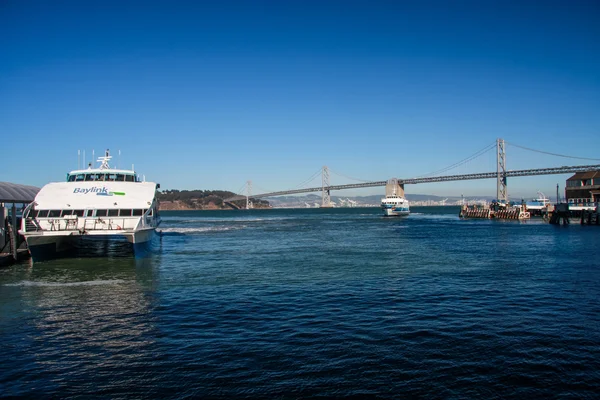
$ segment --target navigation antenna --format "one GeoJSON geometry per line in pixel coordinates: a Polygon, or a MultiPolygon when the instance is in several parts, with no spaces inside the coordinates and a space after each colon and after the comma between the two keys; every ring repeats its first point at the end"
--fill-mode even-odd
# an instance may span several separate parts
{"type": "Polygon", "coordinates": [[[107,149],[104,156],[98,158],[97,162],[100,162],[101,164],[99,168],[102,170],[106,169],[110,169],[110,167],[108,163],[112,158],[113,157],[109,155],[109,149],[107,149]]]}

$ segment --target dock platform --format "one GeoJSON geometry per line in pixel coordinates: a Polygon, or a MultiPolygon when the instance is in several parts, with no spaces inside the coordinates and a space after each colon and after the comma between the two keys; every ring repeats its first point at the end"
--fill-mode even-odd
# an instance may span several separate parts
{"type": "Polygon", "coordinates": [[[484,206],[473,206],[463,205],[459,214],[459,217],[465,219],[469,218],[484,219],[514,220],[525,220],[530,219],[530,213],[526,211],[523,207],[517,206],[495,209],[484,206]]]}

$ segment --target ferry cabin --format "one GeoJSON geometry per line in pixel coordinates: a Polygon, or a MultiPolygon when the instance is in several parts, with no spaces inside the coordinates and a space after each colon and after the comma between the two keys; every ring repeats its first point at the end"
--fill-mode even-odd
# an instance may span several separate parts
{"type": "Polygon", "coordinates": [[[67,182],[77,182],[104,181],[137,182],[141,182],[137,176],[134,172],[125,170],[113,170],[110,172],[91,172],[88,170],[84,170],[80,171],[73,171],[67,175],[67,182]]]}
{"type": "Polygon", "coordinates": [[[42,231],[79,230],[88,232],[101,230],[135,230],[144,226],[146,221],[151,225],[158,208],[158,203],[155,197],[155,192],[159,185],[153,183],[141,182],[134,171],[124,170],[88,170],[71,171],[67,176],[67,182],[47,184],[36,196],[36,200],[26,212],[27,231],[42,231]]]}

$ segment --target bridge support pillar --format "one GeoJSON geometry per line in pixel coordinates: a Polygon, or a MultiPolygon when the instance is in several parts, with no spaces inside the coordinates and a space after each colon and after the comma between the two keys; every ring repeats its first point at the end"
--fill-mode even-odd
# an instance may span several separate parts
{"type": "Polygon", "coordinates": [[[252,205],[252,204],[250,201],[251,194],[252,190],[252,181],[248,180],[250,181],[247,181],[246,194],[246,209],[250,209],[252,205]]]}
{"type": "Polygon", "coordinates": [[[497,198],[498,202],[508,204],[507,180],[506,173],[506,162],[505,145],[504,140],[499,138],[497,141],[497,198]]]}
{"type": "Polygon", "coordinates": [[[327,208],[331,207],[330,189],[329,188],[330,184],[329,175],[329,171],[327,166],[323,166],[322,171],[322,202],[321,207],[323,208],[327,208]]]}
{"type": "Polygon", "coordinates": [[[398,179],[396,178],[392,178],[387,181],[385,189],[386,195],[387,196],[396,196],[405,197],[404,184],[399,184],[398,179]]]}

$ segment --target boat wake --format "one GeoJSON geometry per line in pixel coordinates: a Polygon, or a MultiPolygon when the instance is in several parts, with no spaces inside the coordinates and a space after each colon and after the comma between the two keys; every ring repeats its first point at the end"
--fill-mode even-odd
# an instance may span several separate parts
{"type": "Polygon", "coordinates": [[[72,282],[63,282],[65,283],[57,282],[31,281],[23,281],[15,283],[5,284],[3,286],[33,287],[61,287],[84,286],[111,285],[126,283],[124,280],[115,279],[117,280],[96,280],[92,281],[72,282]]]}
{"type": "Polygon", "coordinates": [[[206,217],[201,217],[183,218],[175,216],[161,216],[162,223],[166,222],[170,224],[179,224],[202,223],[218,223],[241,222],[249,223],[256,222],[261,222],[276,221],[289,220],[296,219],[293,217],[282,217],[278,216],[268,217],[243,216],[237,217],[226,217],[222,218],[206,217]]]}
{"type": "Polygon", "coordinates": [[[238,226],[224,226],[202,227],[174,227],[164,228],[160,230],[161,234],[164,236],[177,236],[198,234],[216,232],[222,232],[242,229],[246,227],[243,224],[238,226]]]}

